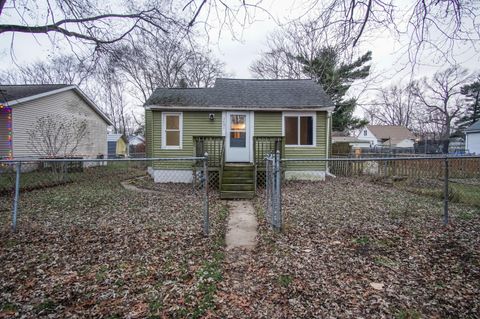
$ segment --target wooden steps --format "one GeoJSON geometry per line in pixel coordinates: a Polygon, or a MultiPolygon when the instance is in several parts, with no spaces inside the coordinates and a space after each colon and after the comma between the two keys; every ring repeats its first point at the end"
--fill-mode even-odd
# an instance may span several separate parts
{"type": "Polygon", "coordinates": [[[255,186],[254,165],[249,163],[247,164],[236,164],[230,163],[224,165],[220,189],[220,198],[225,199],[250,199],[254,197],[255,193],[255,186]]]}

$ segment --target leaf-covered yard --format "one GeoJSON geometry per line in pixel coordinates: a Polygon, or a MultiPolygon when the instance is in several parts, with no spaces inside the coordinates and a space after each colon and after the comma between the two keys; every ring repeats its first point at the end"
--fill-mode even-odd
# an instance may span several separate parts
{"type": "Polygon", "coordinates": [[[257,249],[246,257],[226,263],[225,279],[222,283],[217,302],[221,316],[277,318],[334,318],[374,318],[466,317],[475,318],[480,316],[480,217],[478,209],[453,204],[451,225],[446,228],[442,226],[442,203],[431,197],[422,196],[356,179],[337,178],[326,182],[291,182],[284,187],[283,200],[286,217],[285,234],[274,234],[265,224],[262,198],[257,199],[258,215],[261,226],[257,249]]]}
{"type": "Polygon", "coordinates": [[[0,270],[0,318],[17,316],[34,317],[143,317],[148,316],[169,317],[202,316],[212,308],[216,284],[220,277],[220,265],[223,255],[224,222],[226,217],[226,209],[213,195],[211,200],[212,236],[207,240],[202,234],[202,194],[194,194],[190,185],[158,185],[158,194],[129,192],[120,185],[122,179],[138,175],[138,171],[120,169],[102,174],[97,170],[91,176],[70,184],[22,193],[17,234],[10,233],[10,221],[11,197],[1,197],[0,270]]]}
{"type": "Polygon", "coordinates": [[[208,240],[201,235],[202,212],[201,196],[194,194],[190,185],[156,185],[140,179],[135,184],[159,193],[137,193],[123,189],[119,181],[139,173],[131,170],[124,174],[106,174],[99,178],[89,178],[65,185],[22,193],[18,235],[9,230],[10,198],[1,198],[0,271],[0,317],[161,317],[278,318],[301,317],[387,317],[408,318],[431,317],[478,317],[480,312],[480,214],[477,208],[452,204],[452,224],[446,228],[442,226],[442,203],[436,199],[357,179],[338,178],[324,182],[291,182],[284,186],[283,198],[285,217],[285,232],[277,235],[266,225],[263,213],[263,194],[254,199],[260,225],[257,248],[246,254],[224,251],[225,222],[227,215],[226,203],[219,201],[213,191],[211,197],[212,235],[208,240]]]}

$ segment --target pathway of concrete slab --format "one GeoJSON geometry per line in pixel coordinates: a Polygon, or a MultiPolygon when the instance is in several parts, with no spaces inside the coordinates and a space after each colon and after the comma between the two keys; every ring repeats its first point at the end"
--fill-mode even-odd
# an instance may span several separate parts
{"type": "Polygon", "coordinates": [[[249,250],[254,248],[256,243],[257,227],[258,226],[253,205],[251,201],[230,201],[228,202],[230,217],[229,215],[228,227],[226,237],[226,249],[231,250],[237,248],[249,250]]]}

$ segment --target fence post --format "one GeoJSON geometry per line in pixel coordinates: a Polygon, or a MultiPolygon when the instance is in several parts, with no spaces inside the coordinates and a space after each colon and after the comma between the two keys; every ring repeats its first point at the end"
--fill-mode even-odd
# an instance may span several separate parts
{"type": "Polygon", "coordinates": [[[270,224],[274,223],[273,222],[272,218],[271,199],[272,193],[271,186],[272,182],[271,180],[272,176],[271,171],[271,157],[269,154],[265,160],[266,164],[266,178],[265,183],[266,183],[265,187],[266,191],[266,214],[267,222],[270,224]]]}
{"type": "Polygon", "coordinates": [[[282,228],[282,224],[281,193],[281,177],[280,156],[280,151],[278,150],[276,151],[275,162],[275,169],[274,173],[276,188],[275,186],[276,192],[275,196],[276,206],[276,223],[275,227],[279,232],[282,228]]]}
{"type": "Polygon", "coordinates": [[[444,167],[444,218],[444,223],[446,226],[449,222],[449,171],[449,167],[448,156],[445,156],[444,167]]]}
{"type": "Polygon", "coordinates": [[[16,231],[17,221],[17,214],[19,197],[20,185],[21,164],[21,162],[17,162],[16,167],[16,177],[15,188],[14,203],[12,215],[12,230],[15,234],[16,231]]]}
{"type": "Polygon", "coordinates": [[[207,236],[209,235],[209,205],[208,200],[209,202],[208,195],[208,186],[209,182],[208,177],[208,154],[209,153],[205,152],[204,157],[204,163],[203,167],[204,171],[204,223],[203,227],[204,235],[207,236]]]}

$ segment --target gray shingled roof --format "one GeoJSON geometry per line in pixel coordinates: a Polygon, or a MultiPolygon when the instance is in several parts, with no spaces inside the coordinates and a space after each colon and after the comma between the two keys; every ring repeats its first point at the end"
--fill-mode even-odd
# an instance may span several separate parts
{"type": "Polygon", "coordinates": [[[47,84],[45,85],[0,85],[0,103],[11,102],[23,98],[40,94],[52,91],[66,87],[71,86],[67,84],[47,84]]]}
{"type": "Polygon", "coordinates": [[[466,129],[465,132],[469,132],[480,131],[480,121],[477,121],[466,129]]]}
{"type": "Polygon", "coordinates": [[[330,107],[334,105],[321,87],[312,80],[269,80],[247,79],[222,79],[217,79],[213,88],[199,89],[194,89],[190,88],[184,89],[180,88],[168,89],[163,88],[157,89],[147,101],[144,106],[154,105],[157,106],[194,106],[222,108],[238,107],[243,108],[309,108],[330,107]]]}

